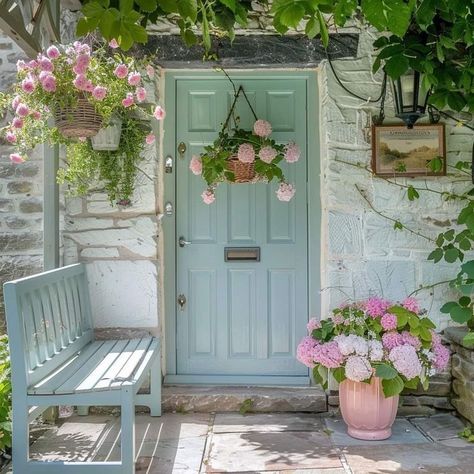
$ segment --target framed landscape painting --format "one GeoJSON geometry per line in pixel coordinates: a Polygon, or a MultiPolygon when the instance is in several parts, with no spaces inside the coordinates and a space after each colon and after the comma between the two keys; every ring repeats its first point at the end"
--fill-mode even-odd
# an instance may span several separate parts
{"type": "Polygon", "coordinates": [[[385,177],[394,176],[416,177],[427,176],[446,176],[446,168],[445,133],[444,124],[427,124],[425,125],[415,125],[413,129],[409,129],[404,125],[385,125],[372,127],[372,170],[374,174],[385,177]],[[440,158],[436,172],[429,167],[429,162],[436,158],[440,158]]]}

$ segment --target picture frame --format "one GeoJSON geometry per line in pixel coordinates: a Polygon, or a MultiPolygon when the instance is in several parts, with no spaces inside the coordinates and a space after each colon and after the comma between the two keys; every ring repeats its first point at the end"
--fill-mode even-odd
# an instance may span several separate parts
{"type": "Polygon", "coordinates": [[[446,157],[445,128],[444,124],[418,124],[409,130],[404,124],[399,125],[372,125],[372,171],[375,175],[383,177],[395,177],[400,176],[409,177],[446,176],[446,157]],[[427,167],[428,162],[437,157],[442,157],[442,166],[438,172],[434,172],[427,167]]]}

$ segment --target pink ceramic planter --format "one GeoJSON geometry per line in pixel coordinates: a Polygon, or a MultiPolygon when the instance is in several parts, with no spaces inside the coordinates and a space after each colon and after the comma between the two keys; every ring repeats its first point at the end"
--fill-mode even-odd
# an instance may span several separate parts
{"type": "Polygon", "coordinates": [[[391,427],[395,419],[398,407],[399,395],[385,398],[383,392],[380,379],[374,376],[370,384],[359,382],[355,382],[347,379],[340,384],[339,389],[340,408],[342,416],[348,427],[348,434],[352,437],[365,440],[382,440],[391,437],[391,427]]]}

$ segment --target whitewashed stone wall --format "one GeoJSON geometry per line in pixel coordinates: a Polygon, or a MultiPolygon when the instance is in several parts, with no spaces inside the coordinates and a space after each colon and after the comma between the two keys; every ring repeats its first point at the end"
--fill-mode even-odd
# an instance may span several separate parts
{"type": "MultiPolygon", "coordinates": [[[[363,102],[344,91],[336,81],[327,62],[322,62],[320,72],[321,190],[322,212],[322,318],[328,314],[329,309],[348,299],[364,298],[370,295],[382,295],[388,298],[401,299],[416,289],[453,277],[459,269],[459,264],[434,264],[426,258],[435,245],[406,231],[394,230],[393,223],[374,213],[358,191],[356,185],[363,189],[374,208],[424,234],[433,237],[445,229],[446,224],[455,223],[458,208],[451,202],[445,202],[439,194],[424,192],[417,201],[409,202],[406,196],[406,190],[375,177],[365,170],[341,162],[369,165],[371,157],[370,137],[366,128],[369,113],[379,114],[377,106],[363,102]]],[[[335,69],[345,86],[362,97],[376,98],[380,94],[382,74],[372,75],[372,38],[369,32],[363,31],[360,38],[358,58],[334,61],[335,69]]],[[[473,133],[468,129],[446,122],[447,163],[453,165],[460,160],[471,161],[473,133]]],[[[430,291],[424,290],[418,296],[442,329],[450,319],[439,313],[439,308],[451,294],[447,287],[437,287],[430,291]]],[[[454,190],[451,177],[441,178],[414,179],[396,178],[398,183],[424,187],[426,183],[430,188],[441,191],[454,190]]],[[[400,123],[395,117],[389,96],[385,123],[400,123]]]]}

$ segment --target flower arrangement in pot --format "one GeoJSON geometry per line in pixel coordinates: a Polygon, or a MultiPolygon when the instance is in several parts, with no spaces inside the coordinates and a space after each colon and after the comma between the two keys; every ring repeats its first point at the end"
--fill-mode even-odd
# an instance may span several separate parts
{"type": "MultiPolygon", "coordinates": [[[[17,61],[17,81],[13,84],[11,93],[0,95],[0,108],[11,111],[13,118],[1,131],[6,141],[16,148],[16,152],[10,155],[11,162],[22,163],[34,147],[40,143],[61,144],[66,146],[66,168],[61,171],[60,179],[69,183],[72,193],[84,194],[89,188],[83,179],[93,176],[95,181],[102,179],[112,201],[117,196],[126,200],[131,196],[130,184],[137,172],[136,164],[146,143],[146,136],[151,135],[150,122],[134,116],[134,111],[140,107],[144,109],[148,119],[153,118],[153,105],[146,103],[145,81],[151,80],[154,68],[148,67],[146,76],[138,72],[142,65],[134,59],[115,52],[116,42],[94,48],[84,42],[77,41],[70,45],[51,46],[30,61],[17,61]],[[108,144],[108,155],[93,149],[91,140],[101,129],[118,123],[127,123],[127,127],[122,126],[116,146],[108,144]],[[111,149],[117,157],[131,152],[127,144],[131,139],[136,146],[128,160],[115,160],[120,169],[115,171],[125,177],[128,184],[124,187],[121,180],[106,174],[95,174],[100,162],[110,157],[111,149]],[[82,174],[70,173],[68,159],[73,159],[73,152],[82,156],[82,174]],[[140,127],[140,144],[136,139],[140,127]]],[[[156,119],[163,118],[164,110],[158,106],[154,112],[156,119]]],[[[103,144],[97,148],[104,150],[103,144]]]]}
{"type": "Polygon", "coordinates": [[[271,138],[272,128],[271,124],[266,120],[258,119],[241,86],[236,94],[227,118],[217,138],[212,145],[204,147],[204,152],[199,155],[193,155],[189,166],[191,171],[196,175],[201,175],[207,184],[207,188],[201,196],[205,204],[212,204],[215,200],[215,191],[218,185],[223,182],[236,183],[261,182],[269,182],[276,178],[279,182],[279,186],[276,192],[277,198],[281,201],[290,201],[295,193],[295,187],[286,181],[281,165],[282,162],[293,163],[297,162],[300,156],[300,149],[296,143],[292,142],[285,145],[279,144],[271,138]],[[255,120],[252,130],[241,129],[236,126],[232,131],[228,129],[229,124],[239,93],[243,94],[254,116],[255,120]]]}
{"type": "Polygon", "coordinates": [[[348,427],[348,434],[355,438],[369,440],[380,440],[390,437],[398,406],[399,395],[404,388],[415,389],[420,385],[426,390],[429,384],[429,377],[446,369],[449,359],[449,350],[442,344],[440,336],[434,331],[435,325],[419,307],[418,302],[413,298],[408,298],[398,305],[380,298],[369,298],[368,300],[346,305],[333,310],[330,318],[319,322],[313,319],[308,323],[309,335],[303,338],[297,349],[297,359],[313,370],[314,379],[326,389],[329,371],[339,383],[339,397],[341,414],[348,427]]]}

